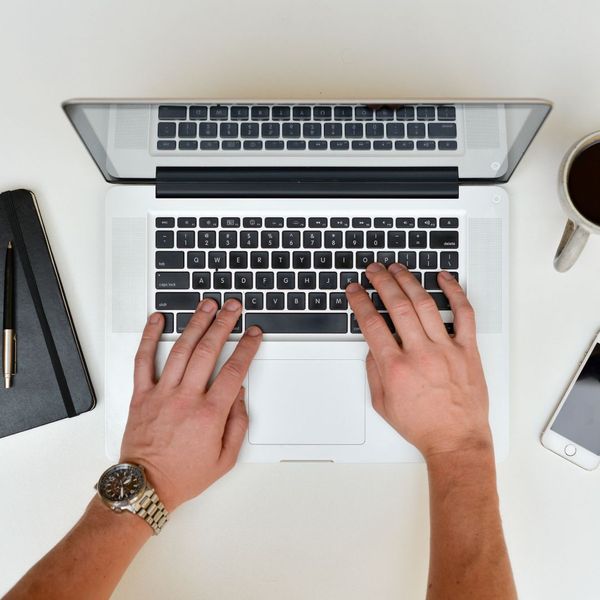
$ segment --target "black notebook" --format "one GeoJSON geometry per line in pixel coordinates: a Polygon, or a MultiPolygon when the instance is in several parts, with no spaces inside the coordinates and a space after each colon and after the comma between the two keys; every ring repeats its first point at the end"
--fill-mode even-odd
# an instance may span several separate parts
{"type": "MultiPolygon", "coordinates": [[[[33,193],[26,190],[15,190],[0,194],[0,290],[4,285],[4,264],[7,245],[11,239],[15,250],[15,313],[16,347],[16,372],[10,389],[0,388],[0,438],[9,435],[91,410],[95,405],[95,396],[56,268],[33,193]]],[[[0,325],[3,308],[2,303],[3,293],[0,293],[0,325]]]]}

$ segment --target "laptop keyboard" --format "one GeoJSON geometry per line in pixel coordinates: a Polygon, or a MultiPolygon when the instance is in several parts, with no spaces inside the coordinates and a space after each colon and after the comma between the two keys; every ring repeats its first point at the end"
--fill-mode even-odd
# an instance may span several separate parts
{"type": "Polygon", "coordinates": [[[385,153],[393,151],[412,152],[425,151],[452,152],[457,150],[457,122],[456,107],[452,105],[411,105],[374,107],[352,104],[295,105],[277,104],[252,105],[236,104],[202,104],[198,105],[162,105],[158,107],[158,119],[156,135],[156,151],[169,152],[177,150],[195,153],[248,151],[261,152],[297,151],[304,152],[378,152],[385,153]]]}
{"type": "Polygon", "coordinates": [[[165,315],[165,334],[178,334],[184,329],[201,299],[213,298],[219,306],[230,297],[239,300],[245,309],[233,333],[240,333],[251,325],[258,325],[267,334],[360,334],[360,330],[347,302],[344,289],[351,282],[358,281],[365,287],[392,331],[394,327],[382,301],[370,285],[364,272],[368,264],[376,261],[386,265],[396,262],[404,264],[431,294],[440,311],[449,311],[450,305],[437,285],[437,273],[442,269],[451,272],[459,280],[459,216],[302,217],[202,216],[175,216],[161,213],[153,216],[154,302],[153,309],[165,315]]]}

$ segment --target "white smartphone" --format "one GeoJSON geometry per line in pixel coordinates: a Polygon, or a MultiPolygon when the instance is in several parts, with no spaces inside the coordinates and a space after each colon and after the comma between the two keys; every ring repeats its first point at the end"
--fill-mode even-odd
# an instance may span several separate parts
{"type": "Polygon", "coordinates": [[[542,444],[548,449],[577,465],[588,470],[596,469],[600,463],[600,332],[586,354],[541,437],[542,444]]]}

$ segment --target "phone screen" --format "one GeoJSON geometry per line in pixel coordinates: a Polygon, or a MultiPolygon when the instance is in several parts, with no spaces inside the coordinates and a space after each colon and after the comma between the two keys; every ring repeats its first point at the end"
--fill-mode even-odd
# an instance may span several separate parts
{"type": "Polygon", "coordinates": [[[550,429],[595,454],[600,455],[600,344],[596,344],[588,358],[561,409],[553,423],[550,429]]]}

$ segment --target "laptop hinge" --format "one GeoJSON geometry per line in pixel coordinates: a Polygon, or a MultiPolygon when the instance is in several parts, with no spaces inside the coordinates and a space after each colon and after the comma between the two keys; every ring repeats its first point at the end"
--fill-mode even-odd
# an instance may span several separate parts
{"type": "Polygon", "coordinates": [[[458,169],[454,167],[377,167],[373,168],[330,167],[157,167],[156,172],[156,198],[246,197],[363,197],[418,198],[457,198],[459,186],[458,169]]]}

